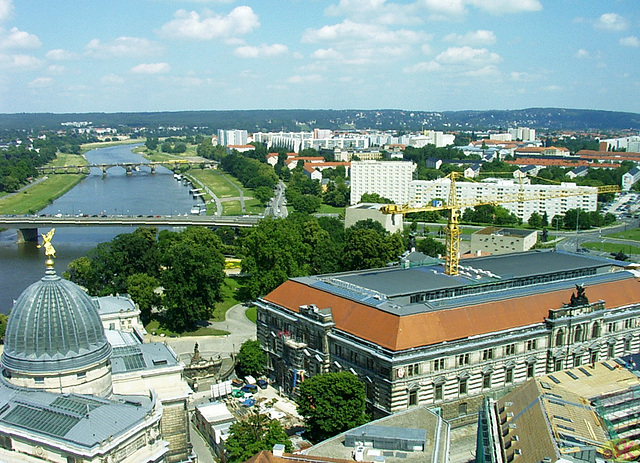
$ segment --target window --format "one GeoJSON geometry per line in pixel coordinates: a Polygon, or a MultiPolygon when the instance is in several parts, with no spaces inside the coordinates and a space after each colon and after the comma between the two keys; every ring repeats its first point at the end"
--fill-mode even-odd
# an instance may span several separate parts
{"type": "Polygon", "coordinates": [[[625,319],[624,322],[624,327],[625,329],[629,329],[633,327],[633,319],[625,319]]]}
{"type": "Polygon", "coordinates": [[[582,354],[574,354],[573,359],[573,363],[574,367],[581,366],[582,362],[582,354]]]}
{"type": "Polygon", "coordinates": [[[456,359],[457,365],[458,366],[468,365],[470,362],[470,356],[469,352],[464,354],[459,354],[456,359]]]}
{"type": "Polygon", "coordinates": [[[535,363],[529,363],[527,366],[527,378],[533,378],[535,375],[535,363]]]}
{"type": "Polygon", "coordinates": [[[418,401],[418,391],[416,390],[410,390],[408,394],[408,402],[409,406],[412,406],[417,405],[418,401]]]}
{"type": "Polygon", "coordinates": [[[594,338],[596,338],[600,336],[600,324],[596,322],[593,326],[592,329],[591,337],[594,338]]]}
{"type": "Polygon", "coordinates": [[[79,372],[81,373],[77,373],[77,379],[82,379],[86,378],[86,372],[79,372]]]}
{"type": "Polygon", "coordinates": [[[608,345],[608,357],[610,358],[614,358],[615,356],[615,343],[613,343],[608,345]]]}
{"type": "Polygon", "coordinates": [[[508,367],[510,368],[506,368],[505,373],[505,384],[508,384],[513,383],[514,369],[513,367],[508,367]]]}
{"type": "Polygon", "coordinates": [[[526,350],[528,351],[532,351],[537,349],[537,339],[531,339],[533,340],[528,340],[526,343],[526,350]]]}
{"type": "Polygon", "coordinates": [[[625,352],[629,352],[631,349],[631,339],[628,338],[624,340],[624,348],[625,352]]]}
{"type": "Polygon", "coordinates": [[[493,348],[488,348],[490,349],[484,349],[482,353],[482,358],[484,361],[493,359],[493,348]]]}
{"type": "Polygon", "coordinates": [[[342,346],[340,345],[335,345],[335,354],[339,356],[342,356],[342,346]]]}
{"type": "Polygon", "coordinates": [[[468,378],[462,378],[460,379],[459,380],[459,393],[460,395],[468,393],[467,392],[468,378]]]}
{"type": "Polygon", "coordinates": [[[444,358],[440,358],[433,361],[432,362],[432,371],[440,371],[445,369],[445,360],[444,358]]]}
{"type": "Polygon", "coordinates": [[[555,344],[556,346],[560,346],[563,345],[564,341],[564,333],[562,329],[561,329],[557,331],[556,336],[556,340],[555,344]]]}
{"type": "Polygon", "coordinates": [[[458,416],[463,416],[467,415],[468,411],[468,408],[467,403],[463,403],[465,402],[458,404],[458,416]]]}
{"type": "Polygon", "coordinates": [[[409,365],[407,371],[407,376],[410,377],[419,375],[419,364],[417,363],[415,364],[409,365]]]}
{"type": "Polygon", "coordinates": [[[582,338],[583,330],[581,325],[577,325],[575,329],[574,336],[574,342],[578,342],[582,341],[582,338]]]}
{"type": "Polygon", "coordinates": [[[483,375],[483,389],[490,389],[491,387],[491,374],[492,373],[488,372],[484,374],[483,375]]]}
{"type": "Polygon", "coordinates": [[[434,385],[434,400],[442,400],[443,398],[443,385],[441,384],[436,384],[438,385],[434,385]]]}
{"type": "Polygon", "coordinates": [[[594,351],[596,350],[590,352],[590,363],[592,364],[596,364],[594,363],[598,362],[598,351],[594,351]]]}
{"type": "Polygon", "coordinates": [[[610,333],[615,332],[617,329],[617,323],[615,322],[611,322],[607,324],[607,331],[610,333]]]}
{"type": "Polygon", "coordinates": [[[509,344],[504,347],[504,355],[506,356],[510,356],[515,354],[515,344],[509,344]]]}
{"type": "Polygon", "coordinates": [[[36,384],[44,384],[44,377],[35,377],[34,380],[36,384]]]}

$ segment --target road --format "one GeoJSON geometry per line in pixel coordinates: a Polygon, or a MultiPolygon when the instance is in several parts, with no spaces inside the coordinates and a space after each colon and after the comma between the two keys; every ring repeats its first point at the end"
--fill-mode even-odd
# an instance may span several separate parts
{"type": "Polygon", "coordinates": [[[147,339],[151,342],[166,342],[174,351],[185,364],[189,364],[194,350],[195,343],[197,342],[201,356],[206,358],[221,355],[235,355],[244,341],[256,339],[256,325],[246,317],[245,313],[248,307],[242,304],[238,304],[230,308],[227,312],[225,321],[217,322],[209,322],[209,327],[230,332],[230,334],[225,336],[188,336],[176,338],[171,338],[156,336],[149,334],[147,339]]]}
{"type": "Polygon", "coordinates": [[[286,200],[285,191],[286,187],[284,183],[280,181],[275,188],[275,192],[274,196],[270,201],[267,206],[264,213],[265,217],[270,216],[285,218],[287,217],[288,213],[286,205],[286,200]]]}
{"type": "MultiPolygon", "coordinates": [[[[571,252],[580,252],[583,243],[590,242],[594,242],[615,243],[620,245],[623,250],[625,246],[638,246],[638,241],[627,240],[616,238],[608,238],[607,235],[639,227],[639,221],[636,219],[632,220],[628,220],[621,224],[600,229],[576,232],[562,232],[554,233],[555,237],[562,238],[555,247],[559,250],[571,252]]],[[[591,251],[592,253],[609,256],[609,253],[605,253],[598,251],[591,251]]]]}

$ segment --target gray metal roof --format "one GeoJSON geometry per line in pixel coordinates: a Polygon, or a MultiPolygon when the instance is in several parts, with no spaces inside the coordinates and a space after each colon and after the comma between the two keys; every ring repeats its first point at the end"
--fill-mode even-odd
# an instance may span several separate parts
{"type": "Polygon", "coordinates": [[[4,432],[9,432],[13,429],[17,429],[87,448],[93,448],[109,438],[119,436],[145,420],[145,416],[152,411],[155,405],[155,397],[145,396],[113,396],[111,400],[75,394],[57,394],[49,392],[15,388],[0,382],[0,421],[4,432]]]}
{"type": "Polygon", "coordinates": [[[135,311],[137,310],[133,302],[129,297],[121,296],[106,296],[104,297],[94,298],[98,307],[98,312],[102,315],[113,314],[123,312],[135,311]]]}
{"type": "Polygon", "coordinates": [[[145,344],[139,344],[134,346],[114,347],[112,357],[112,373],[115,374],[144,369],[149,370],[179,365],[178,361],[174,356],[171,350],[164,343],[149,343],[145,344]]]}
{"type": "Polygon", "coordinates": [[[2,357],[2,365],[11,370],[32,373],[54,373],[91,367],[107,359],[111,353],[111,347],[106,339],[96,304],[79,286],[58,276],[53,269],[49,268],[41,280],[31,285],[19,296],[9,316],[4,340],[5,345],[2,357]]]}

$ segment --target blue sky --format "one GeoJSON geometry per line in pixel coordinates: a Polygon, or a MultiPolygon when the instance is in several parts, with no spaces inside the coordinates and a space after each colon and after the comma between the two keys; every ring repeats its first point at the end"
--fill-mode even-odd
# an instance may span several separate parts
{"type": "Polygon", "coordinates": [[[436,111],[474,109],[518,109],[530,107],[565,107],[640,112],[640,5],[637,0],[151,0],[45,0],[0,0],[0,112],[102,112],[298,108],[319,109],[399,109],[436,111]]]}

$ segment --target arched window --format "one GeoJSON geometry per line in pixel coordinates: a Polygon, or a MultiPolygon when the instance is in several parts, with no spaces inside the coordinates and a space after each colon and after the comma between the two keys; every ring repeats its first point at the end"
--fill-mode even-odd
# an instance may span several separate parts
{"type": "Polygon", "coordinates": [[[583,329],[581,325],[577,325],[579,326],[576,326],[574,334],[574,342],[578,342],[582,341],[583,329]]]}
{"type": "Polygon", "coordinates": [[[556,336],[556,340],[555,344],[556,346],[560,346],[563,345],[564,341],[564,333],[562,329],[560,329],[559,331],[558,329],[556,336]]]}
{"type": "Polygon", "coordinates": [[[601,332],[600,325],[597,321],[593,324],[591,336],[592,338],[596,338],[599,337],[601,332]]]}

